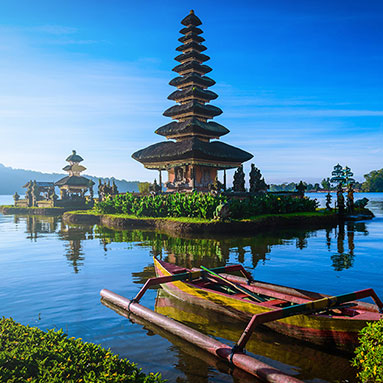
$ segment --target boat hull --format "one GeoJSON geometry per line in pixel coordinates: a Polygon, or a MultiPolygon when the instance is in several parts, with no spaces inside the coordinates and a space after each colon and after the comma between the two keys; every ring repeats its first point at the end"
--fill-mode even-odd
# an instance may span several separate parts
{"type": "MultiPolygon", "coordinates": [[[[380,314],[376,313],[367,312],[359,315],[360,319],[355,319],[354,317],[321,315],[317,314],[305,315],[297,315],[264,324],[273,330],[291,337],[319,345],[329,347],[336,348],[351,352],[358,343],[358,333],[369,321],[379,319],[380,314]]],[[[189,282],[176,281],[167,284],[163,284],[162,288],[171,295],[186,302],[211,310],[243,322],[248,322],[254,314],[260,314],[274,309],[265,305],[237,299],[230,296],[230,295],[199,287],[189,282]]],[[[155,259],[155,268],[157,276],[167,276],[172,274],[166,267],[166,263],[155,259]]]]}

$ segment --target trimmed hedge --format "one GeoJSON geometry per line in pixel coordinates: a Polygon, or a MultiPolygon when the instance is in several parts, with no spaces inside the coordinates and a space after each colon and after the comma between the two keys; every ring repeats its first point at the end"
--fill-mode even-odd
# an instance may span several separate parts
{"type": "Polygon", "coordinates": [[[367,326],[360,331],[360,344],[355,351],[356,356],[352,361],[352,365],[358,369],[359,371],[357,375],[360,381],[364,383],[379,383],[383,382],[383,319],[379,320],[379,321],[367,324],[367,326]]]}
{"type": "Polygon", "coordinates": [[[195,193],[177,193],[157,195],[136,196],[130,193],[113,197],[108,197],[103,201],[96,204],[95,209],[97,212],[105,214],[124,214],[133,215],[139,217],[183,217],[212,219],[216,210],[219,205],[228,203],[232,219],[245,219],[264,214],[278,214],[315,211],[318,205],[318,201],[307,198],[295,198],[288,196],[283,196],[279,197],[274,195],[268,194],[257,196],[248,197],[241,199],[229,198],[225,196],[214,196],[210,194],[193,192],[195,193]]]}
{"type": "Polygon", "coordinates": [[[49,330],[45,332],[35,327],[23,326],[12,319],[2,318],[0,322],[0,381],[9,383],[18,382],[81,382],[85,383],[96,382],[138,382],[143,383],[164,382],[159,374],[152,374],[146,375],[134,364],[125,359],[121,359],[116,355],[98,345],[90,343],[84,343],[81,339],[69,338],[61,331],[49,330]]]}

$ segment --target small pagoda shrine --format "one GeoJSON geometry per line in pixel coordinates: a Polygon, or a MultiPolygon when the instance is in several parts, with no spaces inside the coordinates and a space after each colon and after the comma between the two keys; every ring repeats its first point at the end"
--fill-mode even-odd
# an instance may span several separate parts
{"type": "Polygon", "coordinates": [[[55,186],[58,186],[60,190],[60,196],[62,201],[68,200],[69,201],[74,202],[78,201],[80,203],[85,201],[85,194],[89,191],[91,200],[93,197],[93,188],[94,182],[91,180],[82,176],[81,177],[81,173],[87,169],[79,163],[83,161],[83,158],[77,154],[75,150],[73,150],[71,155],[70,155],[65,159],[69,164],[62,169],[70,174],[55,183],[55,186]]]}
{"type": "Polygon", "coordinates": [[[240,149],[216,140],[229,132],[228,128],[210,120],[222,113],[221,109],[207,103],[217,98],[217,94],[207,89],[215,84],[214,80],[206,76],[212,69],[203,63],[210,59],[207,55],[201,53],[208,49],[201,43],[206,40],[200,36],[203,32],[198,26],[202,24],[200,20],[192,11],[180,22],[185,27],[179,31],[183,36],[178,39],[182,44],[176,50],[182,53],[174,59],[180,63],[172,70],[180,75],[168,83],[178,89],[167,98],[178,103],[165,111],[163,115],[167,117],[172,117],[173,121],[157,129],[155,133],[165,137],[170,141],[164,141],[135,152],[132,157],[143,164],[146,168],[159,170],[159,184],[162,185],[161,170],[168,171],[168,180],[165,184],[168,192],[175,191],[207,191],[216,178],[218,170],[224,170],[224,187],[226,187],[226,169],[238,168],[242,163],[251,159],[253,155],[240,149]]]}

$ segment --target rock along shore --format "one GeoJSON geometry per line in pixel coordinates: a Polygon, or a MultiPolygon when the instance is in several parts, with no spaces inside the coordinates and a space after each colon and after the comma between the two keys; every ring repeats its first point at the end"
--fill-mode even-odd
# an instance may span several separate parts
{"type": "Polygon", "coordinates": [[[51,208],[25,207],[2,206],[1,206],[0,207],[0,213],[7,215],[29,215],[52,216],[60,216],[64,213],[69,210],[73,210],[73,208],[67,208],[55,207],[51,208]]]}
{"type": "Polygon", "coordinates": [[[311,214],[307,213],[268,215],[251,220],[224,222],[215,221],[205,222],[185,222],[181,220],[173,219],[147,218],[135,218],[103,214],[83,214],[80,212],[66,212],[63,216],[64,223],[75,224],[99,224],[114,229],[136,229],[136,228],[156,230],[176,234],[246,234],[275,229],[292,228],[298,228],[317,229],[331,227],[335,227],[339,222],[338,217],[335,213],[311,214]]]}

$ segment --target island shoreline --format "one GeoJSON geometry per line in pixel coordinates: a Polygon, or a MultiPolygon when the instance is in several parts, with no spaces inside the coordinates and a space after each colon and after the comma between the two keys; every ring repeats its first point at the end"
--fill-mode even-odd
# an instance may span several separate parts
{"type": "Polygon", "coordinates": [[[136,218],[88,212],[65,212],[63,215],[63,221],[67,224],[95,224],[118,230],[129,229],[148,229],[175,234],[248,234],[276,229],[297,228],[318,229],[338,226],[339,218],[337,214],[333,213],[311,213],[280,214],[261,216],[251,220],[234,221],[224,222],[220,221],[192,222],[188,222],[182,219],[172,218],[136,218]]]}

